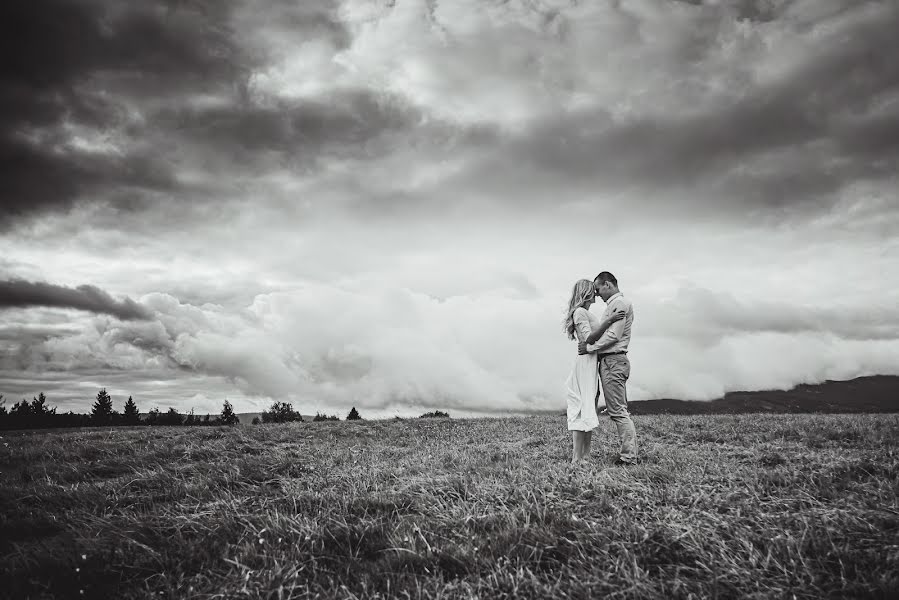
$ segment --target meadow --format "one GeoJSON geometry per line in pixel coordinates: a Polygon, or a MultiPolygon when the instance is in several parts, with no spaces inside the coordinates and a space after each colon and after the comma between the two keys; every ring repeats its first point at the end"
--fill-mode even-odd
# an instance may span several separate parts
{"type": "Polygon", "coordinates": [[[421,419],[220,427],[164,427],[2,432],[0,447],[0,510],[1,595],[19,598],[664,598],[887,598],[899,595],[899,415],[751,415],[635,416],[643,461],[635,467],[613,466],[615,439],[609,422],[601,424],[590,461],[570,467],[570,441],[563,416],[490,419],[421,419]]]}

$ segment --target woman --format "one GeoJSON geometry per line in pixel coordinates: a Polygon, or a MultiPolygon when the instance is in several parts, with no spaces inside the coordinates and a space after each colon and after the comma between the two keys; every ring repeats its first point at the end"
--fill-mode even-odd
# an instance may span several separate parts
{"type": "MultiPolygon", "coordinates": [[[[590,448],[593,430],[599,425],[597,413],[599,385],[598,387],[597,358],[595,352],[577,356],[571,372],[566,382],[567,392],[567,412],[568,428],[572,433],[573,448],[572,463],[576,463],[590,454],[590,448]]],[[[601,336],[610,325],[625,316],[618,312],[602,322],[587,309],[595,302],[595,291],[591,280],[582,279],[577,281],[573,287],[564,324],[564,329],[570,339],[583,342],[593,331],[598,331],[601,336]]]]}

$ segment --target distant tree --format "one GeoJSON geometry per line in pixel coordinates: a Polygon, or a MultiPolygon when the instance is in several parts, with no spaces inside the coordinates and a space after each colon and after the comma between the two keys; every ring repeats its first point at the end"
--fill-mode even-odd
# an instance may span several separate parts
{"type": "Polygon", "coordinates": [[[211,423],[211,415],[207,413],[204,418],[203,420],[203,424],[206,425],[212,424],[211,423]]]}
{"type": "Polygon", "coordinates": [[[449,413],[436,410],[428,413],[421,414],[419,418],[448,418],[450,417],[449,413]]]}
{"type": "Polygon", "coordinates": [[[113,419],[113,413],[112,400],[110,396],[104,388],[98,392],[96,401],[92,407],[91,418],[94,425],[107,425],[111,423],[113,419]]]}
{"type": "Polygon", "coordinates": [[[155,426],[160,424],[161,416],[158,407],[154,407],[153,409],[148,412],[146,422],[147,425],[155,426]]]}
{"type": "Polygon", "coordinates": [[[198,419],[195,416],[193,407],[191,409],[186,418],[184,424],[188,426],[194,425],[198,423],[198,419]]]}
{"type": "Polygon", "coordinates": [[[138,408],[132,397],[130,395],[127,401],[126,401],[122,415],[123,424],[128,425],[136,425],[140,424],[140,417],[138,408]]]}
{"type": "Polygon", "coordinates": [[[20,420],[24,421],[29,420],[31,413],[31,406],[27,400],[23,398],[21,401],[14,404],[10,412],[10,415],[15,417],[20,420]]]}
{"type": "Polygon", "coordinates": [[[256,416],[254,416],[252,420],[252,424],[254,425],[258,425],[261,424],[261,420],[260,417],[256,416]]]}
{"type": "Polygon", "coordinates": [[[262,416],[263,423],[283,423],[288,422],[303,421],[302,416],[294,410],[291,403],[285,402],[279,402],[275,401],[267,411],[263,411],[262,416]]]}
{"type": "Polygon", "coordinates": [[[46,397],[43,393],[39,393],[39,396],[33,399],[30,405],[31,426],[38,427],[49,427],[53,425],[53,421],[56,414],[56,407],[52,408],[47,407],[46,397]]]}
{"type": "Polygon", "coordinates": [[[223,406],[220,416],[220,420],[221,424],[226,425],[235,425],[239,423],[239,419],[235,413],[234,414],[233,408],[229,401],[225,400],[223,406]]]}
{"type": "Polygon", "coordinates": [[[9,409],[1,405],[5,403],[0,395],[0,419],[4,427],[16,429],[21,428],[37,428],[57,426],[59,422],[56,413],[56,408],[48,408],[46,401],[46,396],[41,392],[38,397],[34,397],[30,402],[24,398],[9,409]]]}
{"type": "Polygon", "coordinates": [[[328,415],[318,412],[317,412],[313,419],[314,422],[323,421],[339,421],[339,417],[335,415],[328,415]]]}
{"type": "Polygon", "coordinates": [[[160,425],[179,426],[183,424],[184,417],[180,414],[178,410],[171,406],[166,413],[160,415],[160,425]]]}
{"type": "Polygon", "coordinates": [[[24,398],[19,402],[15,403],[10,409],[8,419],[9,427],[14,428],[27,428],[32,426],[31,404],[24,398]]]}
{"type": "Polygon", "coordinates": [[[362,418],[354,406],[349,413],[346,418],[346,420],[361,420],[362,418]]]}
{"type": "Polygon", "coordinates": [[[46,404],[46,396],[41,392],[38,397],[33,397],[31,404],[31,410],[32,414],[55,414],[55,408],[51,410],[46,404]]]}

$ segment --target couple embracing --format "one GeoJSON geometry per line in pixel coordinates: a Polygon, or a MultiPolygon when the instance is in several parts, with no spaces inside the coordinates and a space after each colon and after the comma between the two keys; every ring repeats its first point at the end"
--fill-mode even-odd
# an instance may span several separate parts
{"type": "Polygon", "coordinates": [[[568,429],[572,432],[573,448],[572,462],[576,463],[589,455],[593,430],[599,425],[598,412],[602,406],[616,427],[620,443],[619,454],[616,464],[634,464],[637,460],[637,445],[635,428],[628,411],[626,391],[626,382],[630,373],[630,364],[627,354],[634,314],[632,305],[619,291],[616,277],[604,270],[592,282],[585,279],[577,281],[572,290],[564,325],[565,331],[570,339],[577,340],[579,353],[567,381],[567,411],[568,429]],[[596,296],[600,296],[607,306],[600,320],[588,310],[596,300],[596,296]]]}

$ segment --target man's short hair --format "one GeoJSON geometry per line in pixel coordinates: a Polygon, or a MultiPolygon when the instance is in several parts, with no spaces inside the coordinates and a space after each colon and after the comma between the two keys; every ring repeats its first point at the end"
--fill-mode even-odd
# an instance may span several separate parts
{"type": "Polygon", "coordinates": [[[610,283],[616,287],[618,286],[617,280],[613,274],[607,271],[600,272],[595,278],[593,282],[601,284],[606,283],[610,283]]]}

